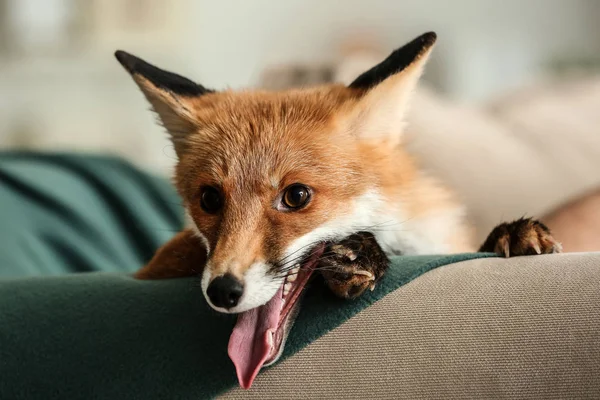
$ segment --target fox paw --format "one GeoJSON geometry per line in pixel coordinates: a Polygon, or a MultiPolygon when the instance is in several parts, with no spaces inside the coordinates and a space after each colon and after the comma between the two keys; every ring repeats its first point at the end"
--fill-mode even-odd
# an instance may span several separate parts
{"type": "Polygon", "coordinates": [[[481,252],[492,252],[504,257],[558,253],[562,252],[562,247],[560,243],[554,239],[548,227],[539,221],[528,218],[522,218],[513,222],[500,224],[495,228],[491,232],[484,243],[479,250],[481,252]]]}
{"type": "Polygon", "coordinates": [[[350,299],[358,297],[368,289],[374,290],[375,285],[382,276],[389,265],[389,260],[370,232],[359,232],[340,241],[327,246],[319,262],[318,268],[323,276],[327,285],[337,296],[350,299]]]}

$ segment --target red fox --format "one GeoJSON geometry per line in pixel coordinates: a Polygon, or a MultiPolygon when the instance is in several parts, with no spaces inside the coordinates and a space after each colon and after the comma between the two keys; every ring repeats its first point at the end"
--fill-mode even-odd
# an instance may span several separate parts
{"type": "MultiPolygon", "coordinates": [[[[392,255],[456,253],[474,251],[463,207],[442,183],[427,175],[402,147],[404,119],[410,100],[437,37],[432,31],[422,35],[402,47],[347,86],[335,84],[277,92],[261,91],[214,91],[181,76],[160,69],[126,52],[116,51],[116,58],[133,77],[170,135],[178,158],[174,181],[189,218],[189,228],[172,238],[135,277],[142,279],[156,279],[200,274],[202,291],[209,305],[221,313],[239,313],[228,347],[241,385],[248,389],[261,367],[278,360],[298,309],[300,294],[313,273],[321,273],[330,289],[339,296],[352,299],[372,287],[382,278],[392,255]]],[[[497,226],[479,249],[509,256],[561,252],[561,248],[544,225],[529,218],[497,226]]]]}

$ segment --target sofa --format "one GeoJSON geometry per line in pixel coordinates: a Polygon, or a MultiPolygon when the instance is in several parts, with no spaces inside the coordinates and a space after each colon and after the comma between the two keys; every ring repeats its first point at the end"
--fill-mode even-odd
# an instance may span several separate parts
{"type": "Polygon", "coordinates": [[[509,259],[487,258],[464,261],[434,269],[392,292],[374,304],[260,376],[251,390],[235,388],[222,395],[223,399],[329,398],[344,399],[374,398],[423,399],[495,399],[499,398],[542,399],[591,399],[600,396],[600,253],[573,253],[509,259]]]}
{"type": "Polygon", "coordinates": [[[76,399],[321,398],[537,398],[541,399],[596,398],[600,393],[600,253],[572,253],[504,259],[485,253],[392,258],[393,266],[374,290],[351,302],[335,298],[318,280],[307,290],[302,309],[288,341],[282,360],[261,372],[250,390],[239,389],[225,349],[235,316],[212,312],[202,297],[197,278],[144,281],[134,280],[131,273],[148,261],[154,251],[182,227],[183,217],[178,199],[167,180],[150,175],[117,158],[29,152],[0,152],[0,291],[0,399],[76,399]]]}

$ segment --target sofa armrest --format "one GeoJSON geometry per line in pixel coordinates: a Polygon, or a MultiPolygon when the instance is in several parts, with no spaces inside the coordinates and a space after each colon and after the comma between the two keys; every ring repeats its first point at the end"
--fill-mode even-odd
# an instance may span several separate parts
{"type": "Polygon", "coordinates": [[[250,391],[237,388],[225,394],[222,398],[454,398],[591,398],[600,394],[600,253],[574,253],[505,259],[490,258],[470,260],[434,269],[388,295],[286,360],[261,374],[250,391]]]}

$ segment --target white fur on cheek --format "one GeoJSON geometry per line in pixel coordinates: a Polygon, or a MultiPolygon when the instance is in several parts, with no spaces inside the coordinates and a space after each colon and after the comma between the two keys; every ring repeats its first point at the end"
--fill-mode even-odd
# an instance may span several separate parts
{"type": "Polygon", "coordinates": [[[293,258],[302,257],[305,252],[310,250],[312,245],[322,241],[326,241],[342,239],[352,234],[362,230],[368,231],[372,227],[379,213],[378,211],[382,208],[383,201],[377,190],[369,190],[358,197],[349,208],[348,212],[341,216],[325,223],[308,233],[295,240],[286,250],[286,256],[295,255],[293,258]]]}
{"type": "Polygon", "coordinates": [[[286,250],[286,256],[295,260],[302,257],[310,250],[311,246],[321,241],[339,240],[360,231],[372,232],[378,243],[389,256],[400,254],[428,254],[445,253],[451,250],[447,241],[462,214],[460,209],[452,209],[415,218],[409,218],[402,209],[401,203],[397,201],[394,203],[383,197],[376,189],[371,189],[359,196],[345,214],[318,227],[312,231],[295,240],[286,250]]]}
{"type": "Polygon", "coordinates": [[[211,271],[212,267],[209,261],[206,266],[202,275],[201,286],[203,294],[209,305],[218,312],[227,313],[240,313],[265,304],[275,295],[283,283],[283,278],[277,278],[268,273],[269,267],[265,262],[256,262],[249,267],[244,276],[244,292],[237,306],[233,308],[229,309],[218,307],[212,304],[207,294],[207,290],[212,277],[211,271]]]}
{"type": "Polygon", "coordinates": [[[376,238],[377,242],[388,256],[397,255],[409,255],[442,254],[448,253],[452,250],[450,246],[447,242],[447,238],[452,234],[452,230],[457,224],[455,215],[457,212],[446,212],[415,218],[399,219],[392,213],[387,214],[389,217],[382,218],[379,229],[375,229],[373,233],[376,238]]]}
{"type": "Polygon", "coordinates": [[[244,278],[244,292],[239,304],[233,310],[233,312],[242,312],[264,304],[271,300],[283,283],[284,277],[276,277],[269,273],[269,265],[263,262],[254,262],[246,272],[244,278]]]}

